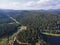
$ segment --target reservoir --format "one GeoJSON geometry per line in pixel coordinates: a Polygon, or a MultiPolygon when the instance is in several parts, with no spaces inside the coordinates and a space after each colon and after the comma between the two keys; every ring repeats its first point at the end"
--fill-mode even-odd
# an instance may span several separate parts
{"type": "Polygon", "coordinates": [[[60,36],[50,36],[52,35],[41,34],[41,36],[45,42],[49,43],[49,45],[60,45],[60,36]]]}

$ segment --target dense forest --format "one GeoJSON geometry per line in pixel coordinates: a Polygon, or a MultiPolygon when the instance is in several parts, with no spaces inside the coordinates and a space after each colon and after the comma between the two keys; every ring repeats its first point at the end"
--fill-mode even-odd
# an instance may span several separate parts
{"type": "MultiPolygon", "coordinates": [[[[50,13],[48,12],[48,13],[47,12],[36,12],[36,11],[10,11],[10,12],[0,12],[0,39],[1,37],[8,37],[11,36],[13,33],[15,33],[18,29],[19,24],[16,24],[16,22],[14,22],[9,16],[10,16],[15,19],[20,23],[20,25],[23,25],[28,27],[26,31],[23,31],[19,33],[17,37],[19,41],[20,40],[21,42],[28,42],[28,43],[34,42],[35,43],[35,42],[38,42],[40,38],[41,38],[39,34],[41,33],[42,31],[48,30],[48,31],[60,30],[60,14],[57,14],[57,13],[55,14],[54,13],[50,13]],[[8,16],[8,15],[10,15],[8,16]],[[34,41],[36,41],[34,42],[34,41]]],[[[60,33],[60,32],[51,32],[55,34],[55,33],[60,33]]],[[[33,45],[33,44],[32,44],[33,45]]]]}
{"type": "Polygon", "coordinates": [[[35,29],[42,30],[40,29],[44,30],[46,29],[47,30],[59,30],[60,28],[60,15],[56,14],[45,13],[39,12],[35,12],[27,11],[23,11],[19,13],[13,13],[11,14],[10,12],[10,16],[11,16],[21,23],[23,25],[27,25],[29,27],[36,28],[33,30],[37,30],[35,29]]]}

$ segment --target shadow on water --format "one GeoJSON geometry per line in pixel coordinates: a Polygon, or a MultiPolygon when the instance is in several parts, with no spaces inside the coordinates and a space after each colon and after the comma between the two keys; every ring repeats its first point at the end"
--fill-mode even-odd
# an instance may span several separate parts
{"type": "Polygon", "coordinates": [[[9,37],[13,35],[14,33],[18,31],[18,28],[16,26],[12,31],[11,29],[8,31],[3,32],[5,33],[0,34],[0,38],[9,37]]]}
{"type": "Polygon", "coordinates": [[[60,36],[53,36],[42,34],[41,35],[41,36],[45,42],[49,43],[49,45],[60,45],[60,36]]]}

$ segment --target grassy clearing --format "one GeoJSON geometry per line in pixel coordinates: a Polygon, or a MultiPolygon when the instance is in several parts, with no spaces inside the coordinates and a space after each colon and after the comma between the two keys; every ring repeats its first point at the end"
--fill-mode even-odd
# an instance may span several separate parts
{"type": "Polygon", "coordinates": [[[5,38],[3,39],[0,40],[0,45],[9,45],[7,38],[5,38]]]}

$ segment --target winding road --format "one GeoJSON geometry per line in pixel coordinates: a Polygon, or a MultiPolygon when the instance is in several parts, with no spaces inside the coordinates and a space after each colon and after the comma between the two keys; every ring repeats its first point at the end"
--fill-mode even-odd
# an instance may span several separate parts
{"type": "MultiPolygon", "coordinates": [[[[14,43],[17,39],[17,35],[23,30],[26,30],[27,28],[27,26],[20,26],[19,28],[18,26],[18,31],[8,38],[10,39],[9,42],[11,42],[12,45],[14,45],[14,43]],[[12,39],[12,43],[11,41],[12,39]]],[[[21,23],[19,22],[15,19],[9,15],[6,15],[11,19],[15,22],[15,23],[19,25],[21,23]]]]}

